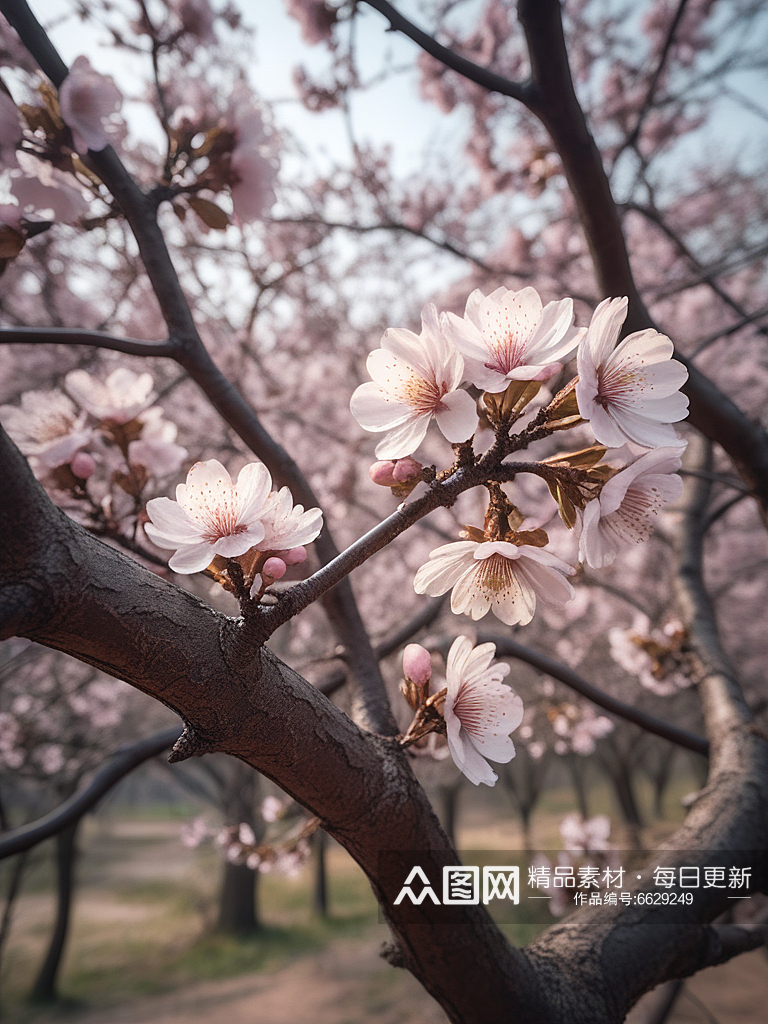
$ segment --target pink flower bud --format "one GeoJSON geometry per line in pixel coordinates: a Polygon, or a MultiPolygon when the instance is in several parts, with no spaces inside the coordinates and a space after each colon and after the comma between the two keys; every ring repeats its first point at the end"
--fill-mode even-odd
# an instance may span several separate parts
{"type": "Polygon", "coordinates": [[[270,557],[265,562],[262,569],[262,577],[277,580],[283,577],[288,569],[286,563],[282,558],[276,557],[270,557]]]}
{"type": "Polygon", "coordinates": [[[394,474],[395,464],[392,460],[375,462],[369,469],[369,475],[373,483],[383,486],[391,487],[397,484],[394,474]]]}
{"type": "Polygon", "coordinates": [[[418,685],[423,685],[430,681],[432,670],[430,653],[419,644],[408,644],[403,653],[403,673],[405,677],[418,685]]]}
{"type": "Polygon", "coordinates": [[[302,546],[298,546],[283,552],[282,553],[281,557],[286,566],[291,566],[301,564],[307,559],[307,555],[306,548],[302,546]]]}
{"type": "Polygon", "coordinates": [[[70,463],[71,470],[75,477],[86,480],[92,476],[95,471],[96,465],[95,461],[91,455],[85,452],[80,451],[75,454],[70,463]]]}
{"type": "Polygon", "coordinates": [[[414,480],[421,481],[422,477],[423,465],[413,458],[409,456],[398,460],[394,463],[393,476],[397,484],[403,484],[414,480]]]}

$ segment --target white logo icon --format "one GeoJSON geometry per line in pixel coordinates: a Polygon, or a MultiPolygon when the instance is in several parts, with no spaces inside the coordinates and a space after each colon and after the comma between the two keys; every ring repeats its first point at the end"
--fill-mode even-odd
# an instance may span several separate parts
{"type": "Polygon", "coordinates": [[[443,866],[443,905],[450,905],[462,904],[467,905],[478,904],[480,900],[479,887],[479,868],[475,866],[464,867],[460,866],[443,866]]]}
{"type": "MultiPolygon", "coordinates": [[[[476,866],[449,865],[443,867],[443,905],[476,905],[480,903],[480,868],[476,866]]],[[[488,905],[493,899],[508,900],[519,905],[519,866],[489,865],[482,868],[482,903],[488,905]]],[[[399,905],[407,895],[413,905],[421,905],[427,896],[437,905],[441,903],[423,869],[417,865],[411,869],[393,905],[399,905]],[[421,891],[416,895],[410,885],[418,878],[423,884],[421,891]]]]}
{"type": "Polygon", "coordinates": [[[515,904],[519,904],[519,866],[503,866],[493,865],[483,867],[482,877],[483,881],[483,903],[488,904],[493,898],[504,899],[510,899],[515,904]]]}
{"type": "Polygon", "coordinates": [[[394,905],[399,905],[406,895],[407,895],[413,904],[418,905],[422,903],[426,896],[429,896],[435,904],[439,905],[440,901],[434,891],[425,873],[421,867],[416,864],[408,875],[400,892],[394,902],[394,905]],[[414,881],[415,878],[419,878],[425,885],[417,897],[410,887],[410,883],[414,881]]]}

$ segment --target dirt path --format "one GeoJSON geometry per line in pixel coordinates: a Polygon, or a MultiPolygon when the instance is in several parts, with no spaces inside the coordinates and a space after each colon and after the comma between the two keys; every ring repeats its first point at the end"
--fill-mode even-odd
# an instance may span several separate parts
{"type": "Polygon", "coordinates": [[[277,970],[220,981],[199,983],[184,990],[135,1001],[126,1006],[66,1015],[66,1024],[258,1024],[416,1024],[446,1024],[446,1017],[407,972],[394,970],[377,956],[376,937],[372,935],[355,941],[338,941],[319,954],[296,961],[277,970]]]}
{"type": "MultiPolygon", "coordinates": [[[[204,982],[164,995],[141,999],[121,1007],[73,1013],[46,1019],[75,1024],[307,1024],[446,1024],[446,1017],[409,974],[389,968],[377,955],[375,934],[360,939],[339,941],[318,955],[301,959],[279,969],[216,982],[204,982]]],[[[764,954],[758,951],[698,975],[688,983],[670,1018],[669,1024],[706,1024],[714,1019],[720,1024],[760,1024],[765,1018],[759,1008],[768,1004],[768,964],[764,954]]]]}

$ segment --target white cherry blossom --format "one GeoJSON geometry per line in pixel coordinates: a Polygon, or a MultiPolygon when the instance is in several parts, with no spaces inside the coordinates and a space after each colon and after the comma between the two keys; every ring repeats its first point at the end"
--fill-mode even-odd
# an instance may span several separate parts
{"type": "MultiPolygon", "coordinates": [[[[65,386],[70,395],[97,420],[124,424],[136,418],[154,399],[152,374],[148,373],[137,374],[127,368],[118,368],[110,373],[104,383],[84,370],[73,370],[65,377],[65,386]]],[[[154,425],[148,420],[149,429],[154,425]]]]}
{"type": "MultiPolygon", "coordinates": [[[[520,725],[523,717],[522,699],[502,681],[509,671],[509,664],[494,662],[495,644],[487,643],[474,648],[468,637],[460,636],[453,642],[448,655],[446,669],[446,693],[443,711],[447,729],[447,740],[451,756],[459,769],[474,784],[494,785],[498,777],[486,759],[501,763],[508,763],[515,756],[515,748],[510,733],[520,725]]],[[[433,682],[432,686],[436,693],[437,684],[433,682]]]]}
{"type": "Polygon", "coordinates": [[[472,398],[459,388],[463,378],[464,366],[462,356],[442,331],[435,306],[429,302],[421,312],[422,330],[419,336],[406,329],[389,329],[384,334],[381,347],[368,355],[367,368],[373,380],[358,387],[352,396],[350,407],[353,415],[364,429],[375,432],[389,431],[376,448],[378,459],[399,459],[413,454],[423,440],[433,416],[447,440],[454,443],[465,441],[473,435],[478,423],[475,404],[472,398]]]}
{"type": "Polygon", "coordinates": [[[573,301],[569,297],[543,305],[535,288],[527,287],[517,291],[499,288],[486,297],[478,288],[468,298],[463,319],[451,313],[445,315],[444,328],[464,356],[466,378],[479,388],[495,393],[504,391],[511,380],[547,380],[562,368],[562,362],[571,355],[586,331],[574,327],[573,301]]]}
{"type": "Polygon", "coordinates": [[[252,463],[242,468],[235,485],[224,465],[213,459],[196,463],[188,472],[186,484],[179,484],[176,490],[176,501],[163,497],[150,500],[146,505],[150,521],[144,528],[147,535],[158,547],[177,549],[169,563],[171,569],[181,574],[189,574],[204,570],[217,554],[228,559],[242,555],[265,539],[265,527],[262,521],[269,500],[271,477],[265,466],[260,463],[252,463]]]}
{"type": "Polygon", "coordinates": [[[630,542],[640,543],[646,540],[651,531],[653,518],[661,508],[679,497],[683,487],[682,479],[677,473],[681,465],[682,448],[678,446],[658,448],[641,456],[606,482],[598,498],[588,503],[583,514],[583,526],[580,541],[580,558],[595,569],[612,564],[623,545],[630,542]]]}
{"type": "Polygon", "coordinates": [[[596,440],[610,447],[620,447],[628,440],[647,448],[675,445],[678,436],[671,424],[686,418],[689,401],[679,390],[688,377],[687,370],[679,361],[672,359],[673,345],[669,338],[651,329],[632,334],[616,345],[627,310],[627,298],[605,299],[596,309],[577,356],[578,378],[576,394],[581,417],[590,421],[596,440]]]}
{"type": "Polygon", "coordinates": [[[451,608],[454,613],[470,615],[474,621],[481,618],[490,610],[507,625],[526,624],[533,618],[537,600],[557,608],[573,597],[574,591],[565,577],[576,572],[571,566],[544,549],[527,545],[518,545],[505,541],[490,541],[480,542],[468,540],[442,546],[432,551],[428,562],[419,569],[413,582],[417,593],[439,596],[452,589],[451,608]]]}
{"type": "Polygon", "coordinates": [[[5,405],[0,407],[0,417],[6,429],[24,455],[36,457],[41,465],[50,469],[69,463],[77,453],[91,441],[93,431],[85,425],[87,416],[79,412],[67,396],[57,391],[30,391],[22,394],[20,407],[5,405]]]}
{"type": "Polygon", "coordinates": [[[272,492],[262,518],[265,534],[259,546],[261,551],[284,551],[305,545],[315,540],[323,529],[322,512],[318,507],[305,511],[302,505],[293,506],[292,496],[288,487],[284,487],[278,492],[272,492]]]}

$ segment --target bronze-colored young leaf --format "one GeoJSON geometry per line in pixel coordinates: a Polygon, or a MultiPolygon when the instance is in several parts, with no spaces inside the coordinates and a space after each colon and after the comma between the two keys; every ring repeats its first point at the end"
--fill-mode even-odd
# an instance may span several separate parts
{"type": "Polygon", "coordinates": [[[544,464],[568,466],[574,469],[592,469],[604,455],[607,450],[605,445],[594,445],[589,447],[572,452],[561,453],[542,460],[544,464]]]}
{"type": "Polygon", "coordinates": [[[5,224],[0,224],[0,259],[12,259],[17,256],[24,246],[26,240],[24,234],[17,230],[5,224]]]}
{"type": "Polygon", "coordinates": [[[514,532],[509,538],[511,543],[539,547],[545,547],[549,542],[549,537],[545,530],[541,528],[534,529],[536,530],[514,532]]]}
{"type": "Polygon", "coordinates": [[[204,198],[197,196],[192,196],[187,199],[189,205],[203,222],[210,228],[216,230],[225,230],[230,223],[230,219],[228,214],[213,202],[204,198]]]}

